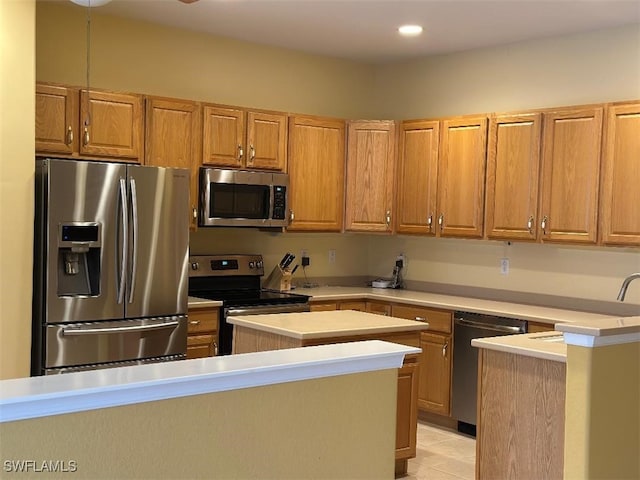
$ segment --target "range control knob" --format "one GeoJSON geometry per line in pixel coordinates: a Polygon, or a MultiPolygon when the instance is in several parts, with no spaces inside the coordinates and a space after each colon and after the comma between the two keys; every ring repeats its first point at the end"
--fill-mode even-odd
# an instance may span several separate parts
{"type": "Polygon", "coordinates": [[[254,269],[256,266],[255,262],[251,261],[249,263],[249,267],[250,269],[254,269]]]}
{"type": "Polygon", "coordinates": [[[258,261],[256,264],[256,267],[259,269],[263,268],[263,263],[262,261],[258,261]]]}
{"type": "Polygon", "coordinates": [[[192,262],[191,265],[191,269],[194,270],[194,271],[199,269],[199,263],[197,262],[192,262]]]}

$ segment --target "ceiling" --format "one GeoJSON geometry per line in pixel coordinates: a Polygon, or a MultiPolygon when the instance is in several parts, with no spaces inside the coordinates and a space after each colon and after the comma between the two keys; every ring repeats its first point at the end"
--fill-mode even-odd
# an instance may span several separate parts
{"type": "Polygon", "coordinates": [[[370,63],[385,63],[423,56],[456,52],[523,41],[640,23],[640,0],[311,0],[202,0],[189,4],[174,0],[113,0],[107,5],[95,8],[100,13],[126,17],[263,44],[370,63]],[[401,38],[396,32],[398,25],[416,22],[424,27],[424,33],[416,38],[401,38]]]}

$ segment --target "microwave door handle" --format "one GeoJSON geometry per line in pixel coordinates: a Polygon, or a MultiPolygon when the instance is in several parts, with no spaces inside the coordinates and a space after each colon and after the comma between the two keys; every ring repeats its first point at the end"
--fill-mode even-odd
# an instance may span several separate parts
{"type": "Polygon", "coordinates": [[[136,182],[132,177],[130,180],[132,212],[132,263],[129,296],[128,303],[133,303],[134,292],[136,283],[137,270],[138,242],[139,223],[138,220],[138,208],[136,182]]]}
{"type": "Polygon", "coordinates": [[[128,203],[127,194],[126,182],[124,178],[120,178],[119,193],[120,191],[120,206],[122,234],[123,238],[122,246],[122,250],[118,252],[121,256],[121,261],[117,293],[117,303],[120,304],[124,302],[124,296],[125,278],[127,267],[128,237],[128,211],[127,207],[128,203]]]}

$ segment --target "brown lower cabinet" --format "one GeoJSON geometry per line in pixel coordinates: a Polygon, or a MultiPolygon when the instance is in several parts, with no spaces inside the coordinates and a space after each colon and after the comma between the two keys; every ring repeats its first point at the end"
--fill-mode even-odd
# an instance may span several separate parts
{"type": "Polygon", "coordinates": [[[218,336],[219,308],[215,307],[207,307],[203,308],[191,308],[188,312],[187,349],[187,359],[215,356],[218,354],[218,336]]]}

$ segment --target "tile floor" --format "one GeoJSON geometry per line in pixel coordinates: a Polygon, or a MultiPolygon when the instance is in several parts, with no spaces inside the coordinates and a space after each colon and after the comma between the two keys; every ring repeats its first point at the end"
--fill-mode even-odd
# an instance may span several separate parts
{"type": "Polygon", "coordinates": [[[408,475],[402,478],[409,480],[421,480],[425,479],[434,480],[475,480],[475,452],[476,442],[474,438],[419,421],[417,433],[417,447],[416,458],[408,460],[408,475]]]}

